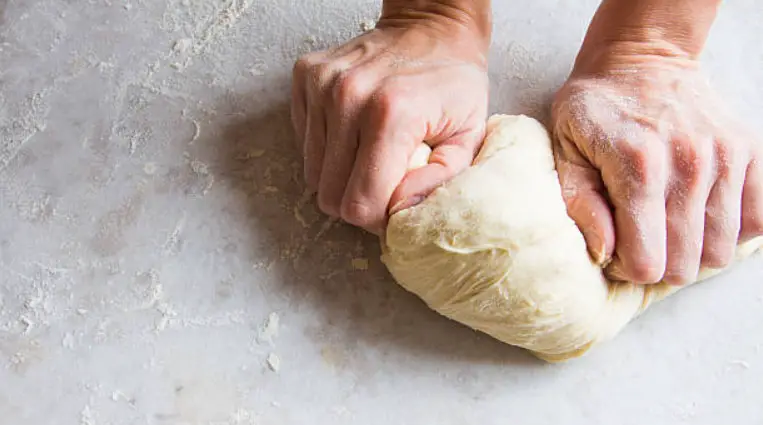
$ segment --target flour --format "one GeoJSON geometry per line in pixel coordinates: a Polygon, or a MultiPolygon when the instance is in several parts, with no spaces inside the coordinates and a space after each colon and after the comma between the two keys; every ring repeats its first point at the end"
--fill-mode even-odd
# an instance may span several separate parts
{"type": "Polygon", "coordinates": [[[174,62],[178,69],[187,68],[192,62],[194,57],[199,55],[206,51],[214,41],[218,40],[238,22],[253,5],[254,0],[225,0],[218,7],[215,3],[199,0],[188,0],[180,1],[174,0],[169,2],[163,18],[163,26],[169,32],[184,31],[188,36],[178,40],[173,44],[171,55],[184,57],[184,62],[174,62]]]}
{"type": "Polygon", "coordinates": [[[90,405],[85,405],[80,414],[80,425],[96,425],[91,409],[90,405]]]}
{"type": "Polygon", "coordinates": [[[193,40],[189,38],[178,39],[173,45],[172,50],[173,53],[178,54],[186,53],[193,45],[193,40]]]}
{"type": "Polygon", "coordinates": [[[75,340],[73,335],[71,332],[67,332],[64,336],[61,343],[62,347],[69,350],[73,349],[75,344],[75,340]]]}
{"type": "Polygon", "coordinates": [[[280,318],[277,312],[271,312],[268,316],[264,324],[260,328],[258,333],[257,340],[260,343],[266,343],[273,344],[275,338],[278,336],[280,324],[280,318]]]}
{"type": "Polygon", "coordinates": [[[0,264],[0,273],[5,272],[20,279],[15,284],[14,279],[4,280],[5,288],[15,295],[11,298],[4,298],[3,307],[0,311],[0,317],[8,319],[2,328],[15,334],[29,338],[48,329],[52,323],[58,322],[64,313],[58,309],[52,299],[59,293],[65,293],[71,290],[73,282],[67,270],[59,268],[47,267],[41,264],[28,264],[23,273],[0,264]]]}
{"type": "Polygon", "coordinates": [[[14,205],[20,217],[27,221],[35,223],[42,223],[47,221],[54,215],[55,211],[54,202],[50,194],[43,194],[39,197],[25,196],[21,196],[15,200],[11,200],[9,204],[14,205]]]}
{"type": "Polygon", "coordinates": [[[206,195],[213,185],[215,180],[214,175],[210,171],[208,165],[199,160],[195,159],[189,162],[189,165],[194,174],[196,174],[200,180],[204,182],[201,191],[201,195],[206,195]]]}
{"type": "Polygon", "coordinates": [[[144,173],[150,176],[154,175],[156,173],[157,169],[157,165],[153,162],[149,162],[144,165],[143,169],[144,173]]]}
{"type": "Polygon", "coordinates": [[[5,116],[4,114],[0,115],[0,172],[2,172],[18,154],[25,144],[29,142],[36,134],[45,130],[47,126],[47,116],[50,110],[47,100],[49,89],[36,93],[26,98],[18,107],[18,115],[14,117],[5,116]]]}
{"type": "Polygon", "coordinates": [[[230,418],[226,425],[257,425],[256,414],[252,411],[241,408],[233,413],[230,418]]]}
{"type": "Polygon", "coordinates": [[[134,404],[135,400],[128,396],[123,392],[120,390],[114,390],[111,395],[111,400],[114,402],[118,402],[123,401],[132,404],[134,404]]]}
{"type": "Polygon", "coordinates": [[[186,224],[186,216],[184,212],[182,216],[178,221],[173,230],[167,238],[163,246],[163,253],[166,255],[175,255],[181,250],[182,244],[180,237],[183,231],[186,224]]]}
{"type": "Polygon", "coordinates": [[[253,322],[252,314],[243,310],[232,310],[200,316],[192,316],[184,312],[176,312],[175,317],[169,318],[165,328],[182,329],[186,329],[203,328],[207,329],[222,328],[229,328],[253,322]]]}

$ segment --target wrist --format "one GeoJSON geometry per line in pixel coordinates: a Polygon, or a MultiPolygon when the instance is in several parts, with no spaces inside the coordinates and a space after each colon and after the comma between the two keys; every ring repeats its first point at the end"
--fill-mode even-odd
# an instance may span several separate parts
{"type": "Polygon", "coordinates": [[[701,53],[720,4],[720,0],[604,0],[595,15],[590,25],[575,66],[577,72],[592,66],[596,68],[607,67],[608,63],[659,57],[686,66],[696,66],[698,58],[701,53]]]}
{"type": "Polygon", "coordinates": [[[490,0],[384,0],[381,17],[376,27],[402,27],[406,28],[422,26],[435,31],[444,36],[460,39],[466,38],[475,41],[479,48],[486,52],[489,47],[492,29],[492,20],[490,0]]]}

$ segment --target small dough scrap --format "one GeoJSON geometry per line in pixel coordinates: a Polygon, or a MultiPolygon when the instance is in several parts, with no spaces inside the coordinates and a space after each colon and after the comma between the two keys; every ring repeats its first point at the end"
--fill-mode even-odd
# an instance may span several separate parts
{"type": "MultiPolygon", "coordinates": [[[[596,344],[611,338],[652,303],[681,289],[667,284],[643,285],[609,282],[589,256],[583,236],[567,214],[554,164],[551,140],[545,127],[530,117],[499,115],[489,119],[487,138],[473,166],[434,192],[421,204],[393,215],[382,243],[383,261],[399,284],[422,299],[437,312],[506,343],[527,349],[544,360],[556,362],[580,356],[596,344]]],[[[746,257],[763,248],[763,238],[757,238],[737,247],[737,260],[746,257]]],[[[699,280],[718,274],[719,270],[702,270],[699,280]]]]}

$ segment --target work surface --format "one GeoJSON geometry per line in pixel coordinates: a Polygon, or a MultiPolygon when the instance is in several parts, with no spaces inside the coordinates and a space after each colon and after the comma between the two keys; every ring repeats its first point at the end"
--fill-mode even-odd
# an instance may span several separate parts
{"type": "MultiPolygon", "coordinates": [[[[763,417],[763,262],[759,258],[657,305],[615,340],[568,364],[549,365],[440,317],[394,284],[380,263],[376,238],[326,220],[302,194],[299,159],[294,149],[288,111],[291,65],[299,54],[345,40],[368,27],[379,11],[374,1],[185,0],[0,0],[0,425],[205,424],[653,424],[696,423],[761,424],[763,417]]],[[[563,82],[596,2],[528,1],[496,2],[495,37],[491,55],[491,111],[543,116],[552,92],[563,82]]],[[[729,2],[723,8],[703,60],[713,81],[744,119],[760,131],[763,108],[763,48],[760,43],[763,9],[754,0],[729,2]]]]}

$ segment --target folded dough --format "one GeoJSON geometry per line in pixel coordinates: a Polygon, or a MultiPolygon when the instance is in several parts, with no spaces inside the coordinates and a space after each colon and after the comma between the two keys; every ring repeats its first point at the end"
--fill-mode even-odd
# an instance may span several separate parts
{"type": "MultiPolygon", "coordinates": [[[[544,360],[557,362],[582,355],[595,344],[611,338],[652,303],[681,289],[667,284],[641,285],[607,282],[599,266],[591,262],[582,234],[567,215],[555,169],[550,138],[544,127],[531,117],[502,115],[491,117],[488,123],[488,136],[473,166],[434,192],[422,203],[392,216],[384,239],[382,259],[398,283],[421,298],[435,311],[509,344],[525,348],[544,360]]],[[[738,247],[737,260],[763,248],[763,238],[758,238],[738,247]]],[[[715,274],[719,270],[702,270],[700,280],[715,274]]]]}

